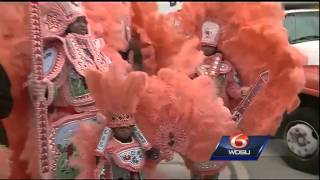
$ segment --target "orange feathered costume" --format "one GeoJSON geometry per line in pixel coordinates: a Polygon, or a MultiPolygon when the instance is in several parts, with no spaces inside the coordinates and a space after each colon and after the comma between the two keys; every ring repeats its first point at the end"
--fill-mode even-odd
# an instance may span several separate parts
{"type": "MultiPolygon", "coordinates": [[[[180,147],[177,144],[175,151],[180,153],[195,161],[204,161],[213,150],[221,135],[228,135],[236,130],[235,124],[230,120],[230,114],[215,95],[214,85],[205,77],[193,80],[188,79],[186,75],[196,67],[202,60],[202,54],[196,49],[201,25],[206,19],[211,19],[219,23],[223,29],[222,37],[219,43],[219,47],[238,70],[244,85],[251,85],[259,73],[265,70],[270,70],[270,80],[268,84],[254,100],[245,114],[244,119],[239,125],[240,129],[251,135],[256,134],[271,135],[275,133],[280,124],[282,115],[286,111],[296,107],[297,95],[301,90],[304,84],[304,76],[302,67],[306,62],[306,58],[288,43],[288,36],[282,24],[284,18],[284,14],[280,4],[276,3],[185,3],[183,9],[180,14],[182,18],[182,27],[195,38],[187,39],[182,35],[169,28],[170,27],[156,11],[156,5],[151,3],[132,3],[132,9],[133,13],[132,22],[136,32],[140,33],[140,39],[149,45],[142,50],[145,60],[145,72],[155,75],[148,78],[148,87],[137,109],[137,119],[139,127],[154,146],[161,146],[161,142],[158,138],[161,133],[157,134],[152,130],[167,125],[173,130],[177,128],[186,130],[181,136],[187,134],[190,141],[180,147]],[[209,131],[202,131],[208,127],[209,131]]],[[[10,178],[29,178],[31,172],[27,173],[27,162],[20,159],[31,122],[29,116],[30,103],[26,89],[22,87],[31,69],[31,56],[26,6],[26,3],[16,4],[0,4],[2,15],[0,19],[0,37],[1,41],[0,62],[8,73],[12,86],[12,93],[14,100],[13,113],[3,121],[8,134],[9,144],[12,151],[10,178]]],[[[105,11],[93,8],[92,14],[88,14],[89,22],[93,27],[99,30],[93,30],[97,35],[99,31],[105,40],[113,37],[103,34],[111,25],[102,23],[98,25],[93,24],[107,15],[105,11]]],[[[99,128],[92,131],[84,126],[81,130],[91,138],[96,138],[99,128]]],[[[96,144],[95,140],[82,142],[83,146],[96,144]]],[[[84,160],[92,162],[92,158],[88,153],[84,160]]],[[[122,47],[115,45],[111,47],[122,47]]],[[[119,56],[114,52],[114,56],[119,56]]]]}

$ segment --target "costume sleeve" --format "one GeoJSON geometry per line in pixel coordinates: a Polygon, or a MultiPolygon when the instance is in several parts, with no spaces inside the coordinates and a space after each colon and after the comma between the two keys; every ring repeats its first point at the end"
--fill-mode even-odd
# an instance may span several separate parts
{"type": "MultiPolygon", "coordinates": [[[[47,85],[47,88],[45,92],[45,96],[48,100],[49,104],[47,105],[50,105],[53,101],[56,95],[57,95],[56,91],[59,87],[57,82],[62,70],[62,67],[64,63],[58,62],[58,58],[54,59],[49,57],[51,62],[48,61],[48,56],[45,56],[48,54],[45,49],[45,52],[43,56],[43,63],[44,79],[42,80],[46,81],[47,85]],[[59,69],[59,66],[61,66],[59,70],[57,70],[57,66],[59,69]],[[56,71],[58,72],[53,72],[56,71]]],[[[28,91],[30,96],[32,101],[32,94],[33,90],[32,81],[32,72],[28,75],[27,79],[26,86],[28,86],[28,91]]]]}

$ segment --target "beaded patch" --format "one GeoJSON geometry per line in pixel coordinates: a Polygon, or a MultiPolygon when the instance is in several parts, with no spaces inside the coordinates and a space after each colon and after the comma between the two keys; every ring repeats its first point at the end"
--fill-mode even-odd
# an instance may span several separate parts
{"type": "Polygon", "coordinates": [[[70,155],[74,153],[75,152],[67,152],[71,147],[70,141],[70,137],[79,129],[80,125],[80,123],[85,122],[96,122],[96,114],[92,113],[84,113],[82,114],[70,115],[62,118],[52,124],[50,130],[49,141],[49,145],[50,149],[49,152],[51,153],[50,158],[50,163],[51,161],[50,168],[51,173],[55,178],[60,172],[60,176],[63,171],[67,169],[70,170],[70,166],[69,168],[66,164],[61,163],[62,159],[64,161],[69,158],[70,155]],[[67,153],[69,154],[67,157],[66,154],[67,153]],[[56,163],[59,161],[59,164],[56,163]]]}

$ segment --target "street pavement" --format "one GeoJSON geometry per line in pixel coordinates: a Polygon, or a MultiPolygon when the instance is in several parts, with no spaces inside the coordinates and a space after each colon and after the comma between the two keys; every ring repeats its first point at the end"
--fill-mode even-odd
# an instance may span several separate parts
{"type": "MultiPolygon", "coordinates": [[[[291,168],[281,159],[280,155],[286,154],[284,146],[281,140],[274,139],[269,141],[266,147],[262,153],[258,161],[231,161],[227,167],[219,174],[219,179],[319,179],[319,175],[314,175],[302,172],[291,168]]],[[[189,171],[185,167],[183,161],[179,155],[175,155],[174,159],[169,162],[163,162],[157,167],[156,177],[164,179],[190,179],[189,171]]]]}

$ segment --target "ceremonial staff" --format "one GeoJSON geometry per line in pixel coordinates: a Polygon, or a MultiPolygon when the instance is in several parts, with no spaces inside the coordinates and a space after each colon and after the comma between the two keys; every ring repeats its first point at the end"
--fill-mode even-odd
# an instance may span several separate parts
{"type": "MultiPolygon", "coordinates": [[[[47,109],[48,103],[45,94],[47,88],[44,86],[42,93],[35,94],[34,103],[34,117],[36,121],[37,129],[38,147],[39,153],[38,151],[39,166],[40,176],[45,179],[50,177],[49,157],[48,130],[48,118],[47,109]]],[[[43,46],[42,38],[41,34],[40,9],[38,2],[29,2],[29,12],[30,16],[29,16],[31,32],[32,50],[32,82],[40,82],[44,79],[43,64],[42,58],[43,46]]]]}
{"type": "Polygon", "coordinates": [[[251,104],[252,101],[258,94],[267,84],[269,80],[269,70],[268,70],[259,74],[254,84],[250,89],[248,95],[246,95],[238,105],[233,110],[233,115],[232,117],[234,121],[238,124],[240,123],[243,118],[243,116],[245,112],[251,104]]]}

